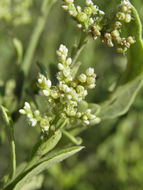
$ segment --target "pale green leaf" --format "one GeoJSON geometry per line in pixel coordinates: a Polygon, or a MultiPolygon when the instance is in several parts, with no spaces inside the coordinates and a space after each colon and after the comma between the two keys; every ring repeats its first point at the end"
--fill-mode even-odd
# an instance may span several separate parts
{"type": "Polygon", "coordinates": [[[11,190],[9,189],[17,190],[21,189],[24,185],[30,181],[33,177],[39,174],[46,169],[47,169],[57,163],[62,161],[67,158],[78,152],[84,148],[83,146],[76,146],[72,147],[63,149],[60,151],[54,153],[49,156],[44,157],[38,164],[31,169],[23,173],[14,181],[5,188],[5,190],[11,190]]]}

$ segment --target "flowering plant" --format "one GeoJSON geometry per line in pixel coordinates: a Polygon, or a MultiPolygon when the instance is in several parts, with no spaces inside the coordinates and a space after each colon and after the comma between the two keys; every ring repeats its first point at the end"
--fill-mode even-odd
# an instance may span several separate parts
{"type": "MultiPolygon", "coordinates": [[[[77,28],[81,30],[81,37],[78,42],[68,49],[65,45],[61,44],[58,50],[56,51],[58,59],[56,73],[50,77],[50,67],[47,69],[43,63],[38,63],[38,73],[35,68],[37,78],[35,82],[35,72],[29,80],[32,63],[36,54],[36,49],[40,43],[41,35],[45,27],[49,12],[53,4],[57,2],[56,0],[43,0],[41,4],[37,0],[37,4],[25,0],[21,2],[17,0],[13,1],[0,1],[0,10],[4,8],[3,14],[0,14],[0,18],[3,22],[10,23],[15,27],[32,22],[32,15],[29,10],[34,6],[39,9],[39,3],[41,6],[39,16],[34,22],[34,29],[30,39],[26,45],[15,35],[12,41],[17,54],[16,69],[16,77],[12,80],[2,83],[3,91],[0,91],[0,111],[2,126],[2,130],[9,139],[11,151],[11,168],[7,175],[4,176],[1,183],[3,190],[30,190],[40,188],[42,185],[44,176],[42,172],[48,168],[60,162],[83,149],[82,142],[82,138],[78,135],[89,126],[94,126],[107,119],[114,119],[126,113],[129,109],[142,85],[142,56],[136,58],[135,49],[143,50],[142,35],[142,29],[140,20],[137,11],[128,0],[121,0],[120,4],[115,3],[115,8],[108,13],[102,10],[90,0],[87,0],[76,6],[76,1],[72,0],[63,0],[61,6],[76,22],[77,28]],[[126,56],[128,62],[120,79],[115,81],[114,86],[108,90],[113,92],[103,98],[104,101],[96,101],[100,103],[91,103],[88,98],[89,92],[94,93],[93,89],[97,86],[100,95],[99,85],[97,81],[98,77],[98,70],[96,77],[95,70],[96,66],[91,67],[88,60],[90,56],[86,54],[86,60],[83,55],[84,49],[92,40],[94,44],[98,38],[100,41],[108,46],[116,49],[119,54],[126,56]],[[32,134],[36,134],[36,142],[26,162],[24,161],[17,167],[17,159],[15,137],[16,126],[20,127],[19,122],[26,124],[34,128],[26,130],[32,130],[32,134]],[[78,61],[84,57],[85,66],[78,61]],[[14,5],[17,9],[11,9],[14,5]],[[133,61],[137,59],[137,64],[133,61]],[[30,81],[34,80],[34,84],[30,81]]],[[[43,35],[43,44],[47,35],[43,35]]],[[[51,34],[52,44],[54,42],[51,34]]],[[[47,40],[51,41],[49,35],[47,40]]],[[[99,157],[103,155],[99,152],[99,157]]],[[[19,28],[14,29],[19,31],[19,28]]],[[[102,81],[99,76],[99,81],[102,81]]]]}

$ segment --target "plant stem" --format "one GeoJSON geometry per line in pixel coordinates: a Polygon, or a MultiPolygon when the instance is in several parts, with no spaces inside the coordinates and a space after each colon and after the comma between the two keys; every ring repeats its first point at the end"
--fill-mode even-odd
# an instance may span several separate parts
{"type": "Polygon", "coordinates": [[[81,37],[79,43],[74,52],[75,52],[73,56],[72,68],[73,67],[76,65],[77,61],[77,60],[79,56],[86,44],[87,44],[88,40],[87,34],[83,33],[82,32],[81,37]]]}
{"type": "Polygon", "coordinates": [[[35,27],[32,33],[30,41],[28,45],[28,47],[25,54],[21,67],[22,71],[23,71],[25,76],[27,76],[31,65],[32,63],[33,56],[37,46],[40,37],[45,25],[49,11],[52,6],[56,1],[57,0],[43,0],[42,6],[41,9],[41,14],[38,19],[35,27]]]}
{"type": "Polygon", "coordinates": [[[9,179],[12,179],[14,177],[16,169],[16,150],[15,146],[14,133],[13,123],[12,120],[7,111],[5,107],[1,106],[1,110],[4,121],[6,125],[6,128],[9,139],[11,150],[11,171],[9,177],[9,179]]]}

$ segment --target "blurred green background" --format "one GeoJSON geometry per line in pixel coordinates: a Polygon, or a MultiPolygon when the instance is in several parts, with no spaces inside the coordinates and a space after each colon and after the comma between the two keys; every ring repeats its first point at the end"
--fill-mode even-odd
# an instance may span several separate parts
{"type": "MultiPolygon", "coordinates": [[[[87,131],[82,132],[81,137],[83,137],[83,143],[86,147],[83,151],[62,163],[55,166],[44,173],[44,181],[41,190],[130,190],[143,190],[143,152],[142,148],[143,144],[143,90],[141,90],[130,110],[124,115],[116,119],[103,121],[98,125],[90,127],[87,131]]],[[[17,57],[17,53],[12,40],[16,38],[22,43],[23,49],[23,53],[26,51],[33,29],[40,14],[39,8],[42,1],[38,0],[32,0],[22,7],[22,0],[18,1],[19,7],[15,5],[9,10],[5,0],[0,0],[0,77],[0,103],[6,106],[12,113],[15,108],[16,98],[13,92],[14,91],[15,81],[18,71],[19,63],[17,57]],[[11,16],[6,16],[9,12],[11,10],[11,16]]],[[[74,44],[78,42],[82,31],[77,29],[74,21],[61,8],[62,1],[58,0],[52,8],[48,16],[47,22],[36,49],[28,77],[27,83],[28,89],[35,82],[39,71],[36,62],[40,62],[44,64],[52,80],[56,78],[56,71],[55,67],[57,63],[56,51],[61,43],[64,44],[71,50],[74,44]]],[[[94,67],[98,77],[96,89],[92,90],[88,98],[88,102],[100,103],[108,98],[114,85],[120,78],[126,67],[126,56],[117,54],[115,50],[107,47],[99,41],[90,40],[81,54],[79,59],[82,63],[81,67],[81,71],[90,66],[94,67]]],[[[17,149],[18,163],[26,159],[28,154],[36,140],[38,133],[35,129],[28,127],[23,116],[16,121],[15,128],[15,134],[17,149]]],[[[0,127],[0,177],[8,170],[9,156],[9,148],[5,133],[2,127],[0,127]]],[[[113,9],[116,0],[95,0],[96,4],[103,10],[108,11],[113,9]]],[[[136,8],[143,22],[143,4],[142,0],[133,0],[131,1],[136,8]]],[[[24,100],[30,99],[29,93],[24,100]]]]}

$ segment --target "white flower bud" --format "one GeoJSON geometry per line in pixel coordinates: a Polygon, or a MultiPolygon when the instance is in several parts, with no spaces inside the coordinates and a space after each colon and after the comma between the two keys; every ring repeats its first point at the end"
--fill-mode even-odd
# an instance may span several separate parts
{"type": "Polygon", "coordinates": [[[34,114],[37,116],[41,115],[40,114],[40,112],[41,111],[38,110],[34,111],[34,114]]]}
{"type": "Polygon", "coordinates": [[[72,61],[71,57],[70,59],[69,57],[66,61],[67,65],[71,65],[72,61]]]}
{"type": "Polygon", "coordinates": [[[52,91],[51,96],[55,99],[57,99],[59,96],[58,92],[54,91],[52,91]]]}
{"type": "Polygon", "coordinates": [[[27,113],[27,117],[30,119],[34,117],[33,116],[30,112],[28,115],[27,113]]]}
{"type": "Polygon", "coordinates": [[[44,131],[48,131],[49,130],[49,126],[43,126],[44,131]]]}
{"type": "Polygon", "coordinates": [[[79,6],[77,6],[77,11],[80,12],[81,12],[81,7],[79,6]]]}
{"type": "Polygon", "coordinates": [[[31,108],[29,103],[27,102],[26,101],[24,107],[27,111],[28,110],[31,108]]]}
{"type": "Polygon", "coordinates": [[[33,118],[29,120],[32,127],[35,127],[37,123],[37,120],[33,118]]]}
{"type": "Polygon", "coordinates": [[[77,24],[77,26],[80,30],[82,28],[82,24],[77,24]]]}
{"type": "Polygon", "coordinates": [[[68,10],[68,6],[64,5],[62,7],[66,12],[68,10]]]}
{"type": "Polygon", "coordinates": [[[95,78],[91,77],[87,77],[87,83],[90,84],[95,84],[95,78]]]}
{"type": "Polygon", "coordinates": [[[77,112],[76,116],[79,118],[83,115],[79,112],[77,112]]]}
{"type": "Polygon", "coordinates": [[[86,5],[89,6],[93,5],[93,4],[92,0],[86,0],[86,5]]]}
{"type": "Polygon", "coordinates": [[[73,3],[75,1],[73,0],[65,0],[66,3],[73,3]]]}
{"type": "Polygon", "coordinates": [[[70,75],[70,70],[69,69],[65,69],[63,72],[64,76],[67,77],[70,75]]]}
{"type": "Polygon", "coordinates": [[[63,64],[59,63],[58,64],[58,68],[59,70],[63,70],[64,68],[63,64]]]}
{"type": "Polygon", "coordinates": [[[51,88],[52,83],[51,82],[49,79],[47,81],[46,79],[46,83],[45,81],[47,88],[51,88]]]}
{"type": "Polygon", "coordinates": [[[86,71],[86,75],[88,76],[92,76],[94,73],[94,69],[92,68],[88,68],[86,71]]]}
{"type": "Polygon", "coordinates": [[[81,74],[78,78],[78,80],[82,83],[86,82],[86,75],[85,74],[81,74]]]}
{"type": "Polygon", "coordinates": [[[90,24],[93,24],[94,22],[93,18],[90,18],[90,24]]]}
{"type": "Polygon", "coordinates": [[[88,93],[87,90],[84,90],[84,96],[87,96],[88,93]]]}
{"type": "Polygon", "coordinates": [[[99,9],[99,13],[102,17],[103,16],[105,15],[104,11],[100,10],[99,9]]]}
{"type": "Polygon", "coordinates": [[[49,96],[50,94],[51,93],[47,90],[44,90],[42,91],[45,96],[49,96]]]}
{"type": "Polygon", "coordinates": [[[80,93],[84,91],[84,87],[80,85],[78,85],[76,89],[78,93],[80,93]]]}
{"type": "Polygon", "coordinates": [[[20,109],[19,112],[21,114],[26,114],[25,110],[24,109],[20,109]]]}
{"type": "Polygon", "coordinates": [[[67,97],[70,101],[72,98],[72,96],[68,94],[67,97]]]}
{"type": "Polygon", "coordinates": [[[84,122],[87,126],[88,125],[90,124],[89,120],[84,120],[84,122]]]}
{"type": "Polygon", "coordinates": [[[95,88],[96,85],[95,84],[91,84],[87,86],[89,87],[87,88],[91,89],[95,88]]]}
{"type": "Polygon", "coordinates": [[[125,16],[125,20],[123,20],[127,23],[131,22],[131,20],[132,18],[130,14],[126,14],[125,16]]]}
{"type": "Polygon", "coordinates": [[[40,77],[38,80],[39,85],[40,83],[41,85],[43,81],[40,77]]]}

